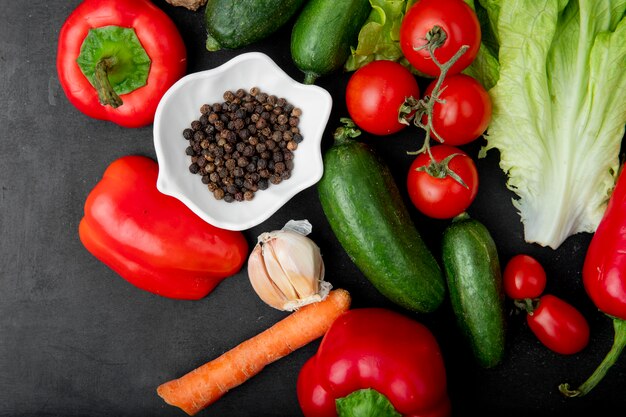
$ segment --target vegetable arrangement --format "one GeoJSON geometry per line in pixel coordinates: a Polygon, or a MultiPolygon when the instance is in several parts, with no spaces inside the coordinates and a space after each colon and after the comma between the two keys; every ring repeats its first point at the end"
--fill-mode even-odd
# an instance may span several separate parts
{"type": "Polygon", "coordinates": [[[177,199],[160,193],[156,187],[158,167],[154,160],[139,156],[125,156],[111,163],[104,173],[102,179],[89,194],[85,203],[85,213],[79,227],[80,239],[87,250],[129,282],[142,289],[165,297],[181,299],[199,299],[204,297],[225,278],[238,272],[246,260],[248,245],[242,233],[219,229],[203,221],[177,199]]]}
{"type": "Polygon", "coordinates": [[[305,73],[304,84],[312,84],[320,75],[326,75],[341,68],[350,53],[350,47],[361,26],[371,10],[368,0],[343,0],[338,2],[334,0],[309,0],[300,14],[293,28],[291,39],[291,52],[293,60],[297,67],[305,73]]]}
{"type": "MultiPolygon", "coordinates": [[[[399,307],[418,314],[433,313],[448,297],[459,328],[480,367],[496,367],[506,355],[505,293],[525,313],[528,327],[546,347],[559,354],[576,354],[588,345],[590,332],[586,318],[573,306],[553,294],[544,294],[547,278],[542,265],[527,255],[512,257],[502,274],[496,245],[488,229],[466,213],[479,193],[479,177],[475,162],[463,148],[487,132],[487,150],[497,148],[524,224],[526,240],[555,248],[574,232],[598,229],[589,248],[583,272],[585,288],[597,307],[615,320],[615,344],[596,372],[575,391],[565,383],[559,388],[567,396],[584,396],[600,381],[626,345],[626,300],[622,261],[626,179],[611,192],[617,172],[617,155],[626,119],[626,105],[620,94],[626,86],[623,66],[603,65],[609,61],[626,64],[626,0],[609,0],[610,8],[590,0],[492,1],[431,0],[407,1],[371,0],[267,0],[256,2],[208,0],[204,14],[208,50],[243,48],[271,35],[294,18],[290,46],[294,65],[305,74],[304,84],[344,68],[353,72],[346,86],[345,99],[350,119],[343,118],[324,157],[324,174],[317,186],[319,200],[332,231],[350,259],[379,292],[399,307]],[[406,176],[407,195],[413,207],[407,207],[390,171],[373,147],[356,140],[362,131],[379,137],[396,134],[413,124],[424,131],[424,140],[406,176]],[[431,218],[449,221],[441,237],[440,257],[425,244],[411,215],[412,208],[431,218]],[[414,74],[434,77],[422,95],[414,74]]],[[[350,310],[351,294],[343,289],[331,290],[320,248],[308,236],[312,226],[306,221],[290,222],[282,229],[261,234],[251,253],[242,233],[222,230],[200,220],[180,202],[156,190],[157,164],[145,157],[129,156],[113,161],[87,199],[78,234],[87,250],[135,286],[165,297],[196,300],[207,296],[221,280],[238,272],[246,261],[250,285],[268,306],[293,312],[265,331],[188,374],[158,386],[157,394],[192,416],[261,371],[266,365],[323,336],[318,352],[302,366],[297,385],[298,399],[305,416],[447,416],[451,414],[443,357],[433,334],[422,324],[389,310],[368,308],[350,310]]],[[[62,86],[73,104],[90,116],[135,128],[151,123],[160,97],[185,71],[185,48],[171,21],[147,0],[86,0],[70,15],[61,32],[57,65],[62,86]],[[132,17],[151,18],[153,26],[132,17]]],[[[246,133],[241,149],[251,142],[246,133]]]]}
{"type": "Polygon", "coordinates": [[[507,296],[514,300],[518,308],[527,312],[526,319],[529,328],[544,345],[556,353],[567,355],[578,353],[587,346],[589,339],[589,326],[584,316],[572,305],[556,296],[549,294],[543,295],[547,280],[545,271],[540,263],[531,256],[521,254],[513,257],[506,266],[504,273],[504,290],[507,296]]]}
{"type": "Polygon", "coordinates": [[[337,318],[350,307],[351,299],[349,293],[344,290],[333,290],[324,301],[308,305],[291,314],[265,331],[244,342],[215,359],[179,378],[165,383],[158,387],[157,392],[167,403],[178,407],[190,415],[194,415],[218,399],[228,391],[244,382],[259,372],[267,365],[287,355],[303,346],[324,335],[337,318]]]}
{"type": "Polygon", "coordinates": [[[445,290],[441,269],[416,229],[388,168],[370,147],[352,139],[361,133],[349,119],[344,121],[345,126],[337,129],[334,135],[335,143],[324,155],[325,172],[318,185],[319,198],[328,221],[341,244],[355,264],[378,290],[395,303],[410,310],[421,312],[432,312],[443,302],[445,290]]]}
{"type": "Polygon", "coordinates": [[[59,35],[57,58],[57,70],[61,85],[71,103],[88,116],[113,122],[125,127],[143,127],[153,122],[156,108],[165,91],[186,72],[186,48],[176,27],[167,15],[148,0],[85,0],[73,11],[64,24],[59,35]]]}
{"type": "Polygon", "coordinates": [[[298,378],[297,387],[298,397],[305,417],[410,416],[430,415],[444,417],[450,416],[450,404],[446,389],[446,374],[442,356],[435,338],[424,325],[389,310],[375,308],[353,309],[340,316],[333,324],[324,337],[316,354],[304,364],[298,378]]]}
{"type": "Polygon", "coordinates": [[[476,220],[466,214],[458,216],[445,230],[442,239],[442,258],[450,295],[450,300],[459,325],[471,348],[479,364],[484,367],[490,368],[495,366],[504,358],[506,325],[505,321],[504,298],[498,254],[495,243],[486,227],[476,220]]]}
{"type": "Polygon", "coordinates": [[[266,0],[244,1],[220,0],[208,0],[204,11],[205,23],[207,33],[206,48],[210,51],[216,51],[224,48],[234,49],[243,47],[265,38],[279,29],[298,11],[305,0],[266,0]]]}
{"type": "Polygon", "coordinates": [[[594,232],[605,210],[607,198],[615,182],[618,166],[618,155],[626,121],[626,101],[622,98],[626,86],[626,20],[624,16],[626,2],[622,0],[572,0],[568,1],[546,0],[501,0],[492,2],[483,1],[499,48],[499,68],[484,66],[482,72],[499,72],[499,81],[489,92],[493,102],[493,117],[488,132],[486,150],[497,148],[500,153],[500,166],[508,176],[507,186],[519,196],[514,202],[524,225],[525,240],[556,249],[570,235],[580,232],[594,232]]]}
{"type": "Polygon", "coordinates": [[[624,214],[626,209],[626,177],[622,170],[615,188],[612,194],[606,211],[593,237],[588,249],[582,273],[585,289],[596,306],[613,320],[614,334],[613,345],[603,361],[589,378],[576,389],[571,389],[568,384],[563,384],[558,388],[566,395],[572,397],[587,395],[601,380],[618,359],[626,344],[626,283],[624,249],[626,241],[623,233],[626,221],[624,214]]]}

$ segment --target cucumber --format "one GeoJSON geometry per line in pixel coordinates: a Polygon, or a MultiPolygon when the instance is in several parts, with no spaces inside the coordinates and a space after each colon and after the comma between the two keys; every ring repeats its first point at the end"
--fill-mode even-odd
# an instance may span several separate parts
{"type": "Polygon", "coordinates": [[[372,10],[369,0],[310,0],[304,7],[297,19],[292,31],[291,42],[291,50],[292,58],[297,67],[305,73],[304,84],[312,84],[317,77],[330,73],[342,68],[350,53],[350,47],[356,45],[359,31],[372,10]]]}
{"type": "Polygon", "coordinates": [[[505,327],[504,298],[499,260],[495,244],[488,230],[483,224],[464,213],[458,217],[445,229],[442,240],[442,259],[452,307],[459,326],[480,366],[490,368],[500,363],[504,355],[505,347],[505,327]]]}
{"type": "Polygon", "coordinates": [[[208,0],[205,10],[205,23],[207,34],[206,48],[210,51],[216,51],[222,49],[235,49],[243,47],[267,37],[276,31],[294,16],[305,0],[208,0]]]}
{"type": "Polygon", "coordinates": [[[350,258],[376,289],[394,303],[411,311],[425,313],[437,310],[445,296],[445,282],[439,265],[423,241],[411,219],[389,169],[371,148],[365,144],[349,139],[361,133],[350,122],[346,128],[339,128],[335,133],[335,143],[324,153],[324,173],[317,186],[320,201],[326,217],[336,237],[350,258]]]}

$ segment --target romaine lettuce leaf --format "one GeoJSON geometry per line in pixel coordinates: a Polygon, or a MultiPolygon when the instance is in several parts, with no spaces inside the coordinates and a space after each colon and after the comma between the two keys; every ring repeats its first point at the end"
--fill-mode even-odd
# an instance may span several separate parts
{"type": "Polygon", "coordinates": [[[626,0],[486,0],[480,2],[488,11],[499,44],[499,80],[490,93],[494,105],[492,121],[488,129],[486,150],[497,148],[500,152],[500,166],[508,175],[507,186],[519,196],[514,202],[524,224],[525,240],[557,249],[568,236],[581,232],[594,232],[601,218],[618,172],[620,147],[626,121],[626,0]]]}

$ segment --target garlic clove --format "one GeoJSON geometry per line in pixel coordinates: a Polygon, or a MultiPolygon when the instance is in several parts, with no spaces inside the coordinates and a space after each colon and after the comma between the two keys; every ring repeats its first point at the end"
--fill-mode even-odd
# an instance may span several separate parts
{"type": "Polygon", "coordinates": [[[288,301],[287,297],[281,292],[270,277],[265,267],[261,246],[257,245],[253,250],[248,261],[248,273],[249,279],[253,288],[258,295],[266,304],[279,309],[288,301]]]}
{"type": "Polygon", "coordinates": [[[325,269],[320,249],[311,239],[305,236],[311,231],[310,224],[306,221],[291,221],[281,230],[263,233],[259,236],[258,241],[250,256],[248,266],[248,274],[253,287],[262,300],[272,307],[282,310],[291,311],[308,304],[323,300],[329,293],[332,285],[324,280],[325,269]]]}
{"type": "Polygon", "coordinates": [[[263,261],[269,276],[272,281],[288,300],[296,299],[299,296],[284,271],[279,260],[276,255],[274,248],[274,242],[277,240],[274,238],[262,245],[263,261]]]}
{"type": "Polygon", "coordinates": [[[303,299],[311,296],[317,293],[319,289],[319,282],[323,277],[323,263],[319,247],[310,239],[300,234],[294,232],[286,231],[281,234],[279,239],[274,239],[271,243],[274,249],[274,252],[283,270],[297,294],[299,299],[303,299]]]}

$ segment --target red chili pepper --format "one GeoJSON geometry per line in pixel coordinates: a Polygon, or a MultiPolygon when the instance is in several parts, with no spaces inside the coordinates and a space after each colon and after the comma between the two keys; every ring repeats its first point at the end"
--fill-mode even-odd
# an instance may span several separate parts
{"type": "Polygon", "coordinates": [[[626,175],[622,169],[604,215],[589,245],[585,259],[582,273],[585,290],[598,308],[612,318],[615,332],[613,345],[603,361],[589,378],[575,390],[570,390],[568,384],[562,384],[559,388],[564,395],[572,397],[583,396],[593,389],[602,379],[610,368],[617,360],[626,345],[626,175]]]}
{"type": "Polygon", "coordinates": [[[223,279],[239,271],[247,257],[248,245],[242,233],[219,229],[203,221],[177,199],[160,193],[156,187],[158,164],[151,159],[140,156],[127,156],[114,161],[105,171],[102,179],[90,193],[85,204],[85,214],[79,225],[80,238],[86,249],[132,284],[147,291],[171,298],[186,299],[199,299],[205,296],[223,279]]]}
{"type": "Polygon", "coordinates": [[[372,398],[372,392],[363,389],[375,390],[376,405],[366,404],[374,408],[386,398],[397,414],[384,414],[378,409],[379,415],[392,415],[442,417],[449,416],[451,410],[446,388],[446,377],[443,359],[436,340],[430,331],[422,324],[389,310],[374,308],[350,310],[336,320],[322,340],[317,354],[304,364],[299,376],[297,386],[298,400],[306,417],[336,417],[341,408],[340,416],[351,416],[351,405],[361,406],[372,398]]]}
{"type": "Polygon", "coordinates": [[[125,127],[140,127],[152,123],[157,106],[162,96],[172,84],[184,75],[186,70],[186,50],[182,38],[173,22],[163,11],[147,0],[85,0],[70,14],[60,31],[57,55],[57,69],[60,82],[70,102],[86,115],[97,119],[108,120],[125,127]]]}

